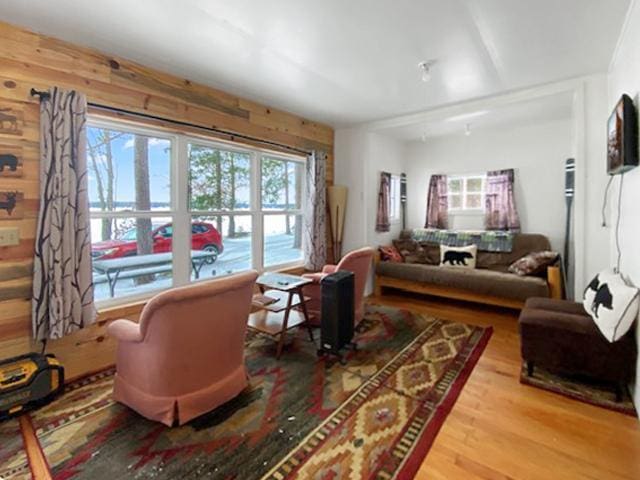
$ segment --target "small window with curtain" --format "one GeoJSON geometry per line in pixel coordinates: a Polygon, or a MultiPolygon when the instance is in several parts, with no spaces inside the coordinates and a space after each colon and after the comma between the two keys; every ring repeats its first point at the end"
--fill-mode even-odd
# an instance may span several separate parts
{"type": "Polygon", "coordinates": [[[448,210],[453,213],[459,212],[470,213],[483,213],[485,202],[485,187],[486,179],[485,175],[466,175],[462,176],[448,176],[448,210]]]}
{"type": "Polygon", "coordinates": [[[399,223],[401,219],[401,188],[400,175],[392,174],[391,177],[390,187],[389,206],[389,219],[390,223],[399,223]]]}

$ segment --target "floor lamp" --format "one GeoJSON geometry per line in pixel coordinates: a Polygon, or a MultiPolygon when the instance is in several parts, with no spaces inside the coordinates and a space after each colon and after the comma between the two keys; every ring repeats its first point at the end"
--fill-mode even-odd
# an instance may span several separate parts
{"type": "Polygon", "coordinates": [[[329,186],[327,189],[331,234],[333,249],[333,263],[337,264],[341,257],[342,241],[343,237],[345,213],[346,209],[348,190],[346,186],[329,186]]]}

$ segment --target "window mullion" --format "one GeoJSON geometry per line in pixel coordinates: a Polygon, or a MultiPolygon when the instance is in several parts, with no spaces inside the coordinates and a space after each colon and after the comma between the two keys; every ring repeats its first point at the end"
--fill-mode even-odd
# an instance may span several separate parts
{"type": "Polygon", "coordinates": [[[179,136],[176,143],[172,172],[172,182],[174,186],[172,190],[173,196],[172,200],[175,207],[175,214],[173,220],[174,227],[173,244],[173,265],[174,285],[185,285],[190,281],[191,265],[190,255],[191,245],[191,218],[188,205],[188,171],[189,167],[187,142],[184,136],[179,136]]]}
{"type": "Polygon", "coordinates": [[[252,222],[252,258],[253,268],[259,271],[263,271],[264,267],[263,255],[264,223],[264,216],[262,211],[261,167],[262,156],[255,151],[252,155],[251,184],[251,200],[252,222]]]}

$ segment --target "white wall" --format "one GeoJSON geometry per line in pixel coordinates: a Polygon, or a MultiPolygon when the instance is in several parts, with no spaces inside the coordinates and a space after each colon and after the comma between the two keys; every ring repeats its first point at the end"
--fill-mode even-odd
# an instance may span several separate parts
{"type": "MultiPolygon", "coordinates": [[[[392,224],[390,232],[378,234],[375,230],[380,171],[384,171],[396,174],[403,173],[404,153],[404,144],[398,140],[357,128],[336,129],[335,136],[335,149],[336,165],[335,184],[349,187],[343,241],[343,254],[364,246],[377,246],[391,243],[392,238],[398,238],[401,228],[401,223],[392,224]]],[[[371,293],[372,289],[373,272],[372,271],[366,294],[371,293]]]]}
{"type": "Polygon", "coordinates": [[[336,173],[335,184],[349,186],[343,245],[343,253],[368,245],[373,246],[388,244],[400,234],[401,223],[392,224],[390,233],[375,233],[376,214],[380,172],[385,171],[396,174],[403,173],[404,144],[397,140],[383,135],[365,131],[358,128],[336,129],[335,139],[336,173]]]}
{"type": "MultiPolygon", "coordinates": [[[[412,142],[407,149],[406,169],[408,188],[408,228],[419,228],[424,226],[428,183],[431,174],[471,174],[513,167],[516,171],[516,201],[521,220],[522,230],[529,233],[541,233],[548,236],[554,249],[561,251],[563,245],[565,216],[564,181],[564,162],[572,153],[571,121],[567,119],[528,126],[473,131],[470,136],[458,135],[439,137],[422,142],[412,142]]],[[[450,228],[483,229],[483,215],[470,216],[451,216],[450,228]]]]}
{"type": "Polygon", "coordinates": [[[606,123],[612,107],[607,99],[607,75],[596,75],[584,81],[583,116],[578,121],[583,133],[584,146],[583,159],[577,152],[576,191],[576,215],[574,236],[576,244],[576,273],[575,290],[577,298],[580,299],[585,286],[597,272],[609,267],[610,233],[611,218],[607,218],[607,226],[603,228],[601,211],[608,177],[606,170],[607,138],[606,123]]]}
{"type": "MultiPolygon", "coordinates": [[[[632,5],[609,77],[609,103],[612,109],[623,92],[629,94],[634,100],[636,107],[640,107],[639,96],[640,84],[640,3],[636,1],[632,5]]],[[[624,185],[621,206],[622,217],[620,232],[620,241],[622,252],[621,272],[629,276],[636,286],[640,286],[640,251],[638,247],[638,239],[640,235],[640,167],[624,175],[624,185]]],[[[637,363],[634,397],[636,405],[636,410],[640,412],[640,359],[637,363]]],[[[611,211],[615,211],[619,189],[620,178],[617,178],[612,189],[613,207],[611,211]]],[[[615,242],[612,231],[611,246],[611,264],[615,265],[617,255],[615,246],[615,242]]],[[[636,328],[636,337],[640,345],[640,328],[636,328]]]]}

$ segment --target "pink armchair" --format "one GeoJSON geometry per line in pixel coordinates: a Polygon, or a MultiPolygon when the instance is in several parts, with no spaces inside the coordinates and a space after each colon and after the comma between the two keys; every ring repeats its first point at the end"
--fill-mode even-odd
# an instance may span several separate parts
{"type": "Polygon", "coordinates": [[[306,274],[302,276],[313,280],[313,284],[304,287],[304,295],[311,297],[307,305],[308,313],[313,316],[311,323],[318,325],[320,324],[321,306],[321,280],[327,275],[342,270],[353,272],[355,276],[355,316],[354,320],[356,325],[361,321],[364,315],[364,293],[374,255],[374,249],[366,247],[351,252],[345,255],[337,265],[324,265],[322,272],[306,274]]]}
{"type": "Polygon", "coordinates": [[[253,271],[221,279],[173,289],[160,293],[148,302],[142,311],[139,324],[126,320],[117,320],[108,325],[108,333],[118,340],[117,355],[117,370],[114,387],[114,398],[147,418],[172,426],[176,421],[180,425],[232,399],[248,385],[244,361],[244,343],[253,290],[257,274],[253,271]]]}

